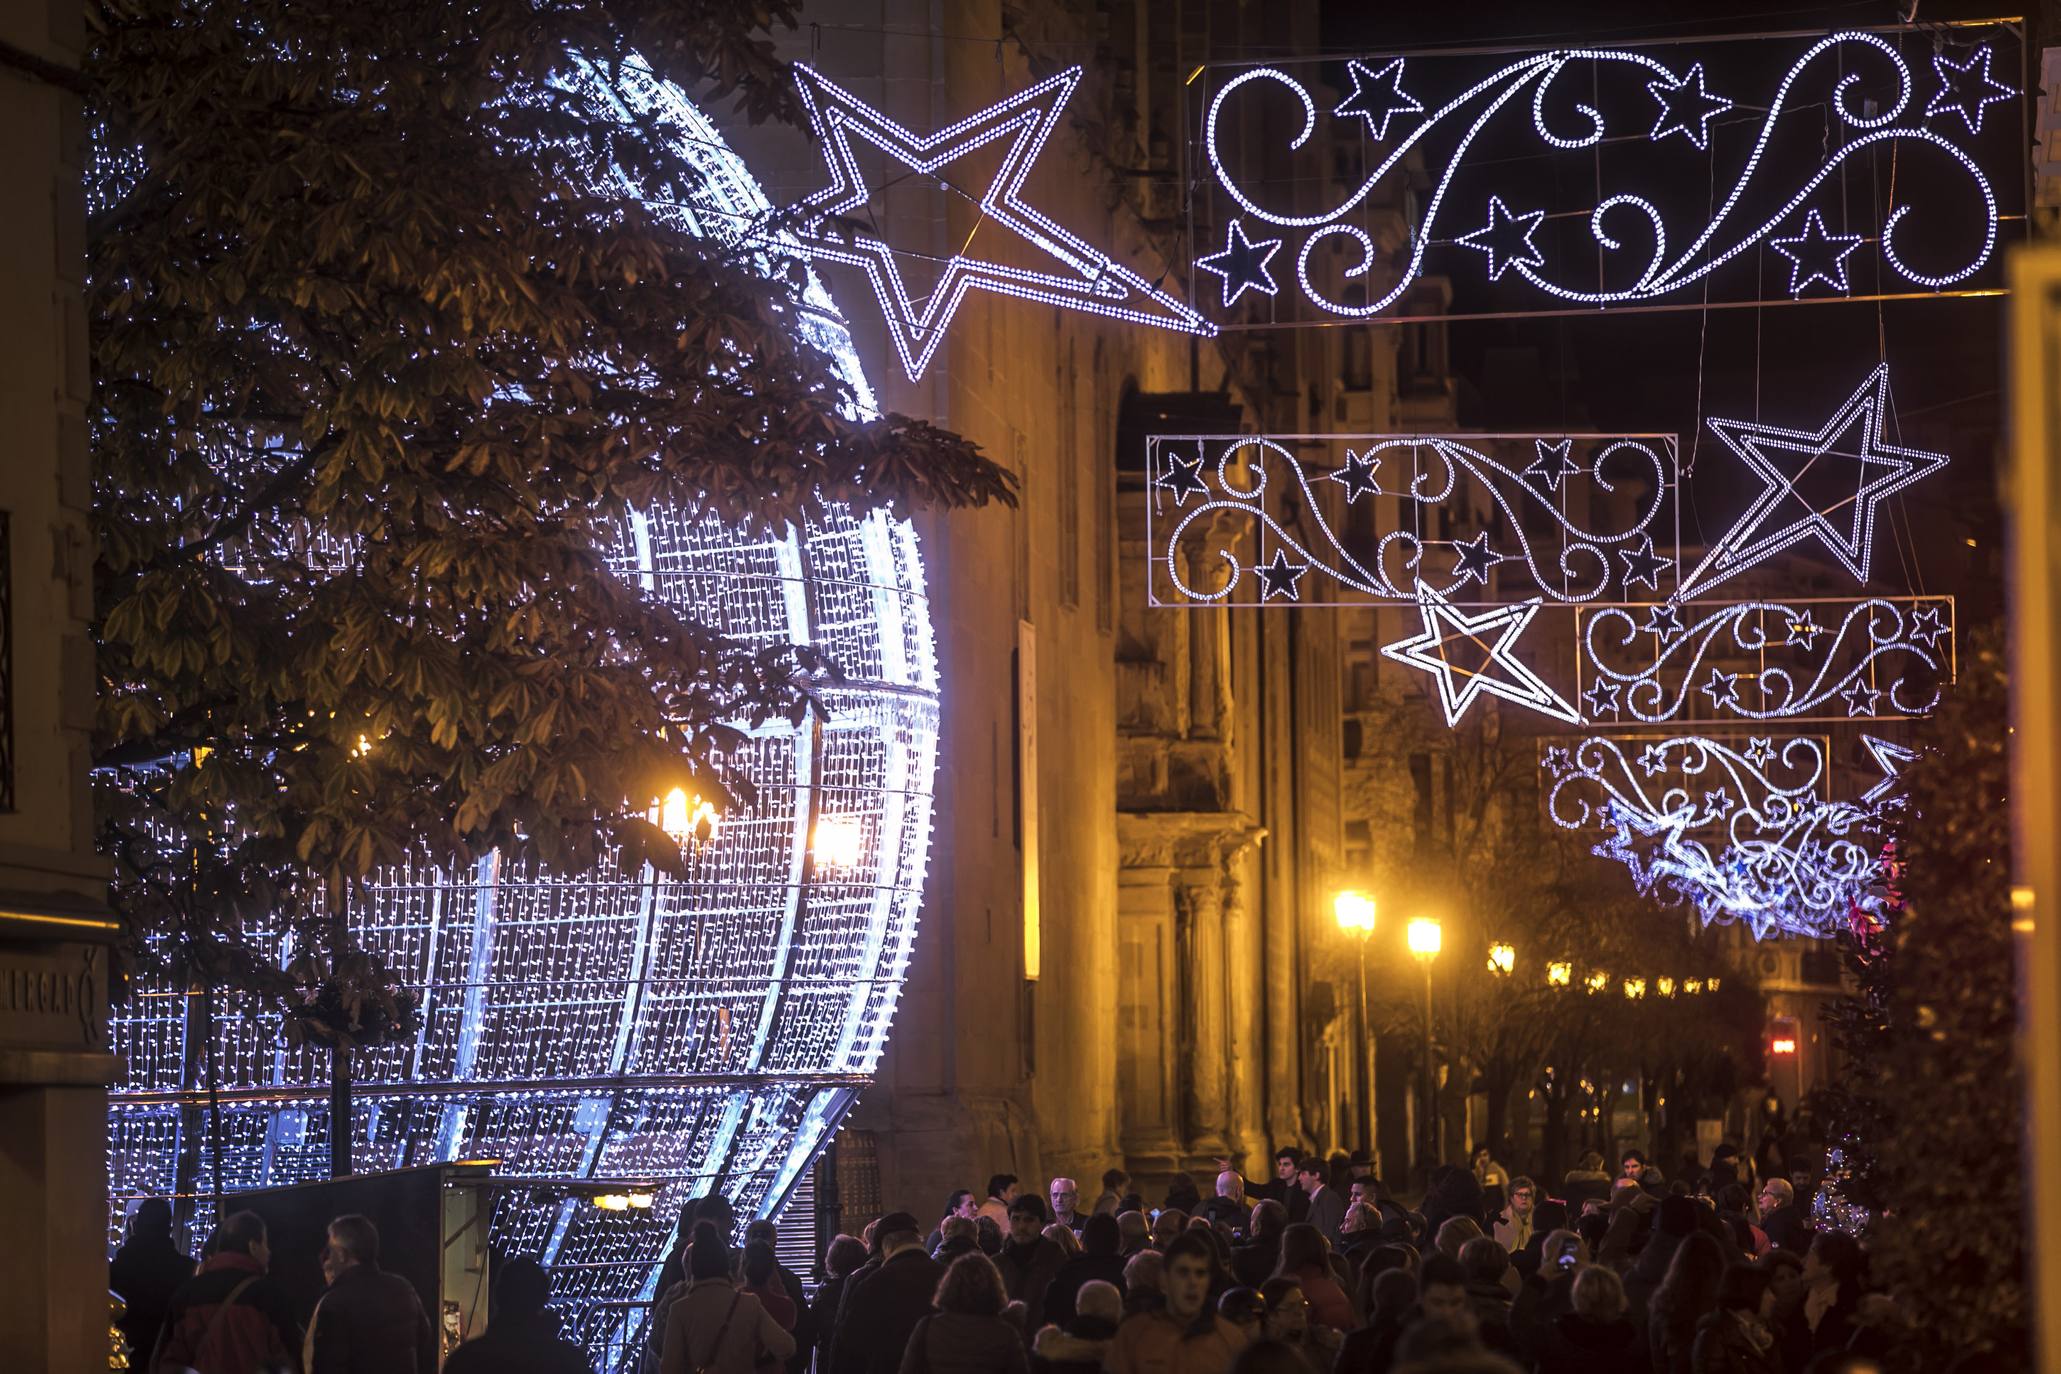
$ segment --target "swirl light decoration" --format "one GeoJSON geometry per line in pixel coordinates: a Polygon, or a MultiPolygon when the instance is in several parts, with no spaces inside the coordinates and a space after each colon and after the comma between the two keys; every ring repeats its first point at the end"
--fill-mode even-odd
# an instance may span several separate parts
{"type": "Polygon", "coordinates": [[[1390,310],[1425,272],[1482,270],[1492,282],[1526,285],[1540,308],[1645,303],[1688,292],[1755,299],[1762,287],[1744,271],[1763,247],[1780,256],[1789,296],[1857,291],[1855,251],[1872,244],[1882,272],[1864,288],[1871,294],[1920,294],[1971,283],[1993,260],[2005,211],[1996,188],[2016,186],[2014,126],[1997,108],[2019,97],[1997,74],[2016,69],[2023,39],[2007,25],[1959,29],[1936,54],[1933,30],[1844,31],[1802,46],[1790,36],[1628,48],[1569,48],[1522,55],[1453,53],[1349,61],[1351,92],[1328,116],[1358,126],[1369,170],[1332,204],[1309,214],[1271,202],[1267,186],[1297,149],[1334,147],[1342,130],[1320,127],[1313,82],[1335,76],[1313,63],[1242,68],[1209,95],[1200,140],[1219,197],[1204,218],[1245,240],[1277,242],[1295,262],[1297,287],[1314,320],[1373,317],[1390,310]],[[1582,186],[1591,184],[1590,157],[1607,143],[1612,157],[1594,164],[1604,180],[1591,203],[1543,205],[1508,169],[1526,153],[1583,155],[1582,186]],[[1876,211],[1853,204],[1841,186],[1877,150],[1898,157],[1897,198],[1876,211]],[[1388,260],[1355,212],[1376,198],[1417,207],[1405,241],[1388,260]],[[1284,112],[1295,131],[1286,149],[1250,147],[1236,136],[1243,122],[1284,112]],[[1364,295],[1345,296],[1314,263],[1320,247],[1347,251],[1338,275],[1364,295]],[[1757,64],[1776,42],[1797,53],[1770,87],[1757,64]],[[1430,188],[1406,199],[1398,186],[1428,167],[1430,188]],[[1547,233],[1548,221],[1573,217],[1587,235],[1547,233]],[[1922,247],[1910,231],[1914,212],[1928,221],[1922,247]],[[1677,183],[1695,185],[1693,201],[1672,195],[1677,183]],[[1629,163],[1639,182],[1612,184],[1629,163]]]}
{"type": "Polygon", "coordinates": [[[1950,598],[1874,597],[1857,599],[1589,606],[1577,610],[1584,721],[1592,726],[1647,725],[1680,719],[1790,721],[1915,717],[1930,713],[1954,671],[1954,601],[1950,598]]]}
{"type": "Polygon", "coordinates": [[[1498,605],[1535,594],[1552,603],[1589,603],[1615,590],[1627,597],[1671,593],[1675,584],[1677,452],[1673,435],[1352,435],[1208,436],[1154,435],[1145,442],[1152,490],[1147,505],[1148,589],[1151,605],[1418,602],[1421,587],[1450,605],[1498,605]]]}
{"type": "MultiPolygon", "coordinates": [[[[777,1212],[872,1073],[882,1051],[914,941],[929,843],[940,691],[921,561],[911,526],[886,516],[838,515],[781,537],[752,536],[672,509],[635,512],[614,555],[621,574],[733,637],[814,643],[850,674],[799,729],[780,721],[755,730],[731,762],[754,791],[695,852],[684,879],[607,865],[591,872],[518,874],[491,856],[469,871],[387,871],[354,916],[358,937],[415,987],[423,1012],[415,1039],[357,1055],[354,1158],[366,1170],[492,1157],[503,1175],[657,1179],[663,1187],[650,1210],[604,1211],[550,1193],[504,1194],[492,1226],[496,1248],[539,1255],[556,1271],[554,1300],[594,1351],[625,1336],[622,1301],[649,1295],[684,1200],[720,1191],[744,1218],[777,1212]]],[[[183,1151],[197,1163],[186,1177],[210,1178],[216,1152],[228,1188],[275,1186],[328,1176],[327,1058],[281,1046],[278,1023],[220,995],[212,1057],[221,1090],[221,1133],[207,1129],[201,1045],[182,989],[143,985],[114,1019],[125,1074],[111,1094],[110,1155],[113,1219],[137,1198],[174,1193],[183,1151]]],[[[748,169],[679,90],[632,66],[612,83],[627,115],[660,112],[704,177],[697,199],[672,211],[694,232],[732,243],[771,211],[748,169]]],[[[831,298],[811,281],[802,324],[863,398],[871,394],[831,298]]],[[[202,1196],[196,1234],[211,1220],[202,1196]]]]}
{"type": "Polygon", "coordinates": [[[1626,864],[1640,893],[1691,905],[1705,924],[1744,923],[1757,940],[1780,934],[1827,937],[1844,928],[1854,910],[1872,903],[1880,877],[1885,811],[1899,801],[1895,775],[1909,751],[1863,736],[1885,775],[1856,802],[1827,798],[1829,745],[1822,737],[1750,738],[1742,750],[1732,741],[1690,735],[1665,737],[1593,736],[1543,749],[1548,815],[1563,828],[1600,830],[1594,853],[1626,864]],[[1885,762],[1884,748],[1901,752],[1885,762]]]}

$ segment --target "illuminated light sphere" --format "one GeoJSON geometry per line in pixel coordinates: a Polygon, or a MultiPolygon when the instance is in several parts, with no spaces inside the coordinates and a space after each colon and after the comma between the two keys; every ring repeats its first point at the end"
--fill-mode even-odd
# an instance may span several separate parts
{"type": "MultiPolygon", "coordinates": [[[[650,1296],[685,1200],[718,1191],[740,1219],[778,1214],[877,1066],[910,959],[929,847],[939,714],[933,635],[915,532],[905,520],[833,510],[809,528],[769,537],[680,509],[633,511],[610,557],[644,591],[749,644],[811,643],[848,675],[822,691],[823,713],[751,728],[727,761],[748,786],[724,815],[682,790],[652,800],[666,830],[692,834],[682,878],[607,863],[586,873],[523,873],[494,855],[457,872],[415,867],[384,872],[352,914],[357,934],[422,1000],[419,1034],[354,1055],[353,1163],[362,1172],[489,1158],[498,1174],[555,1179],[649,1179],[657,1193],[609,1193],[590,1201],[548,1188],[500,1193],[491,1228],[496,1251],[537,1256],[555,1272],[553,1301],[574,1337],[596,1352],[632,1334],[624,1303],[650,1296]]],[[[213,1224],[209,1177],[218,1150],[225,1192],[326,1179],[329,1166],[328,1056],[283,1045],[278,1019],[225,992],[212,999],[222,1129],[210,1132],[203,1056],[183,988],[139,985],[113,1019],[125,1075],[110,1095],[111,1244],[137,1199],[198,1194],[190,1250],[213,1224]]],[[[680,151],[704,174],[696,200],[667,212],[700,236],[729,243],[772,208],[741,161],[678,90],[629,65],[617,87],[684,133],[680,151]]],[[[811,281],[795,325],[830,356],[864,407],[871,397],[848,334],[824,288],[811,281]]]]}
{"type": "Polygon", "coordinates": [[[1362,935],[1370,934],[1376,928],[1377,910],[1375,899],[1364,891],[1348,890],[1339,892],[1334,899],[1334,913],[1336,921],[1341,930],[1362,935]]]}
{"type": "Polygon", "coordinates": [[[1442,927],[1435,918],[1418,917],[1409,921],[1406,930],[1406,941],[1409,951],[1418,958],[1428,960],[1438,955],[1442,946],[1442,927]]]}
{"type": "Polygon", "coordinates": [[[1553,961],[1547,966],[1547,983],[1552,986],[1565,987],[1571,985],[1572,967],[1568,961],[1553,961]]]}
{"type": "Polygon", "coordinates": [[[1488,952],[1488,964],[1490,971],[1499,975],[1507,976],[1513,972],[1515,963],[1515,949],[1510,944],[1498,942],[1491,945],[1488,952]]]}
{"type": "Polygon", "coordinates": [[[1629,1000],[1638,1000],[1644,997],[1647,985],[1644,979],[1634,978],[1623,980],[1623,995],[1629,1000]]]}
{"type": "Polygon", "coordinates": [[[1656,980],[1656,990],[1662,998],[1671,998],[1675,995],[1676,985],[1674,978],[1662,976],[1656,980]]]}
{"type": "Polygon", "coordinates": [[[1600,970],[1589,974],[1585,981],[1585,986],[1590,993],[1600,993],[1609,986],[1610,976],[1607,971],[1600,970]]]}

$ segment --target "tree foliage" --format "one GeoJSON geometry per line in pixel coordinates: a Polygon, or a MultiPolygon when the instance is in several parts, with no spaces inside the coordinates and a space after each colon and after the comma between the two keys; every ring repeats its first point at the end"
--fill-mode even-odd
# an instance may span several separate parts
{"type": "Polygon", "coordinates": [[[743,646],[644,596],[608,564],[629,509],[656,506],[774,531],[805,524],[827,507],[963,506],[1011,497],[1007,477],[964,441],[907,416],[859,417],[848,384],[798,332],[798,270],[697,236],[665,207],[694,200],[700,177],[662,120],[624,114],[607,89],[632,57],[752,120],[793,115],[794,94],[764,31],[795,19],[788,0],[629,4],[588,0],[359,0],[347,5],[106,0],[85,66],[97,146],[89,269],[100,703],[95,745],[103,848],[118,860],[117,901],[142,949],[164,947],[293,1002],[277,971],[237,938],[250,921],[298,919],[332,982],[300,1007],[326,1037],[348,1039],[380,1004],[380,971],[349,949],[338,914],[367,875],[396,862],[461,863],[494,848],[516,860],[580,867],[619,847],[626,863],[678,864],[678,847],[641,817],[673,785],[723,798],[723,758],[739,724],[801,715],[838,666],[807,650],[743,646]]]}
{"type": "Polygon", "coordinates": [[[1907,769],[1908,799],[1898,835],[1905,906],[1877,943],[1849,950],[1860,993],[1841,1007],[1834,1022],[1838,1043],[1851,1062],[1844,1090],[1829,1101],[1833,1132],[1852,1141],[1859,1175],[1846,1194],[1881,1211],[1868,1239],[1872,1276],[1894,1294],[1934,1368],[1965,1350],[1996,1350],[2015,1358],[2027,1351],[2025,1196],[2020,1158],[2024,1083],[2016,1057],[2017,997],[2010,901],[2009,696],[2001,634],[1992,626],[1964,640],[1958,683],[1926,729],[1927,751],[1907,769]]]}

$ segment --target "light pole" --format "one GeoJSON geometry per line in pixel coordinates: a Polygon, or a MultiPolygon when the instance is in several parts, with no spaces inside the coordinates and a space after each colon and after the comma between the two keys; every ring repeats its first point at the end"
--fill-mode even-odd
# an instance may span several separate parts
{"type": "Polygon", "coordinates": [[[1438,920],[1427,917],[1417,917],[1410,921],[1406,929],[1407,947],[1424,969],[1424,1024],[1422,1082],[1422,1124],[1420,1130],[1420,1153],[1427,1180],[1437,1152],[1438,1126],[1436,1118],[1436,1081],[1433,1053],[1432,966],[1442,947],[1442,929],[1438,920]]]}
{"type": "Polygon", "coordinates": [[[1358,986],[1354,1075],[1358,1109],[1359,1145],[1371,1151],[1373,1147],[1373,1120],[1371,1075],[1369,1063],[1372,1052],[1368,1027],[1366,965],[1367,945],[1376,925],[1377,910],[1374,898],[1363,890],[1343,890],[1334,897],[1334,915],[1340,930],[1358,938],[1358,986]]]}

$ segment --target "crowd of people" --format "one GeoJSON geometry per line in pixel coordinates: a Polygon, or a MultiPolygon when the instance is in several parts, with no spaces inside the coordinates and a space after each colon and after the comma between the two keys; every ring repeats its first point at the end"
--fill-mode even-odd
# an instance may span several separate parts
{"type": "MultiPolygon", "coordinates": [[[[1551,1191],[1478,1153],[1472,1168],[1440,1167],[1414,1208],[1391,1196],[1365,1158],[1277,1151],[1269,1178],[1249,1179],[1224,1160],[1206,1199],[1188,1174],[1175,1174],[1155,1208],[1114,1168],[1090,1202],[1072,1178],[1053,1178],[1042,1195],[1006,1173],[949,1195],[934,1225],[897,1211],[829,1242],[813,1287],[778,1261],[773,1222],[751,1221],[738,1247],[735,1215],[719,1195],[688,1204],[638,1349],[613,1368],[649,1374],[1139,1374],[1905,1374],[1893,1306],[1867,1284],[1865,1251],[1851,1235],[1813,1231],[1809,1209],[1786,1178],[1759,1180],[1733,1147],[1669,1176],[1634,1150],[1611,1172],[1591,1153],[1551,1191]]],[[[198,1272],[169,1246],[169,1213],[147,1204],[115,1265],[132,1341],[154,1373],[253,1374],[278,1368],[320,1374],[427,1374],[435,1365],[429,1325],[408,1283],[378,1270],[378,1235],[361,1216],[332,1222],[323,1268],[332,1285],[304,1334],[269,1285],[263,1221],[245,1212],[222,1223],[198,1272]]],[[[546,1273],[531,1259],[499,1264],[489,1330],[449,1356],[452,1374],[573,1374],[587,1358],[557,1335],[546,1273]]]]}
{"type": "Polygon", "coordinates": [[[1758,1180],[1734,1147],[1720,1147],[1708,1162],[1688,1160],[1674,1179],[1634,1150],[1612,1172],[1592,1153],[1550,1191],[1478,1154],[1472,1168],[1439,1168],[1416,1208],[1391,1197],[1364,1156],[1326,1160],[1281,1149],[1267,1178],[1252,1180],[1224,1162],[1206,1199],[1188,1174],[1174,1175],[1159,1206],[1150,1208],[1121,1170],[1109,1170],[1091,1202],[1072,1178],[1053,1178],[1042,1196],[1006,1173],[989,1178],[984,1195],[954,1190],[934,1225],[897,1211],[828,1244],[820,1284],[805,1308],[776,1298],[792,1276],[735,1273],[723,1217],[688,1216],[683,1280],[667,1285],[645,1354],[644,1374],[746,1373],[772,1359],[822,1374],[1807,1374],[1877,1374],[1902,1370],[1893,1309],[1867,1286],[1864,1251],[1852,1235],[1813,1231],[1808,1207],[1786,1178],[1758,1180]]]}

